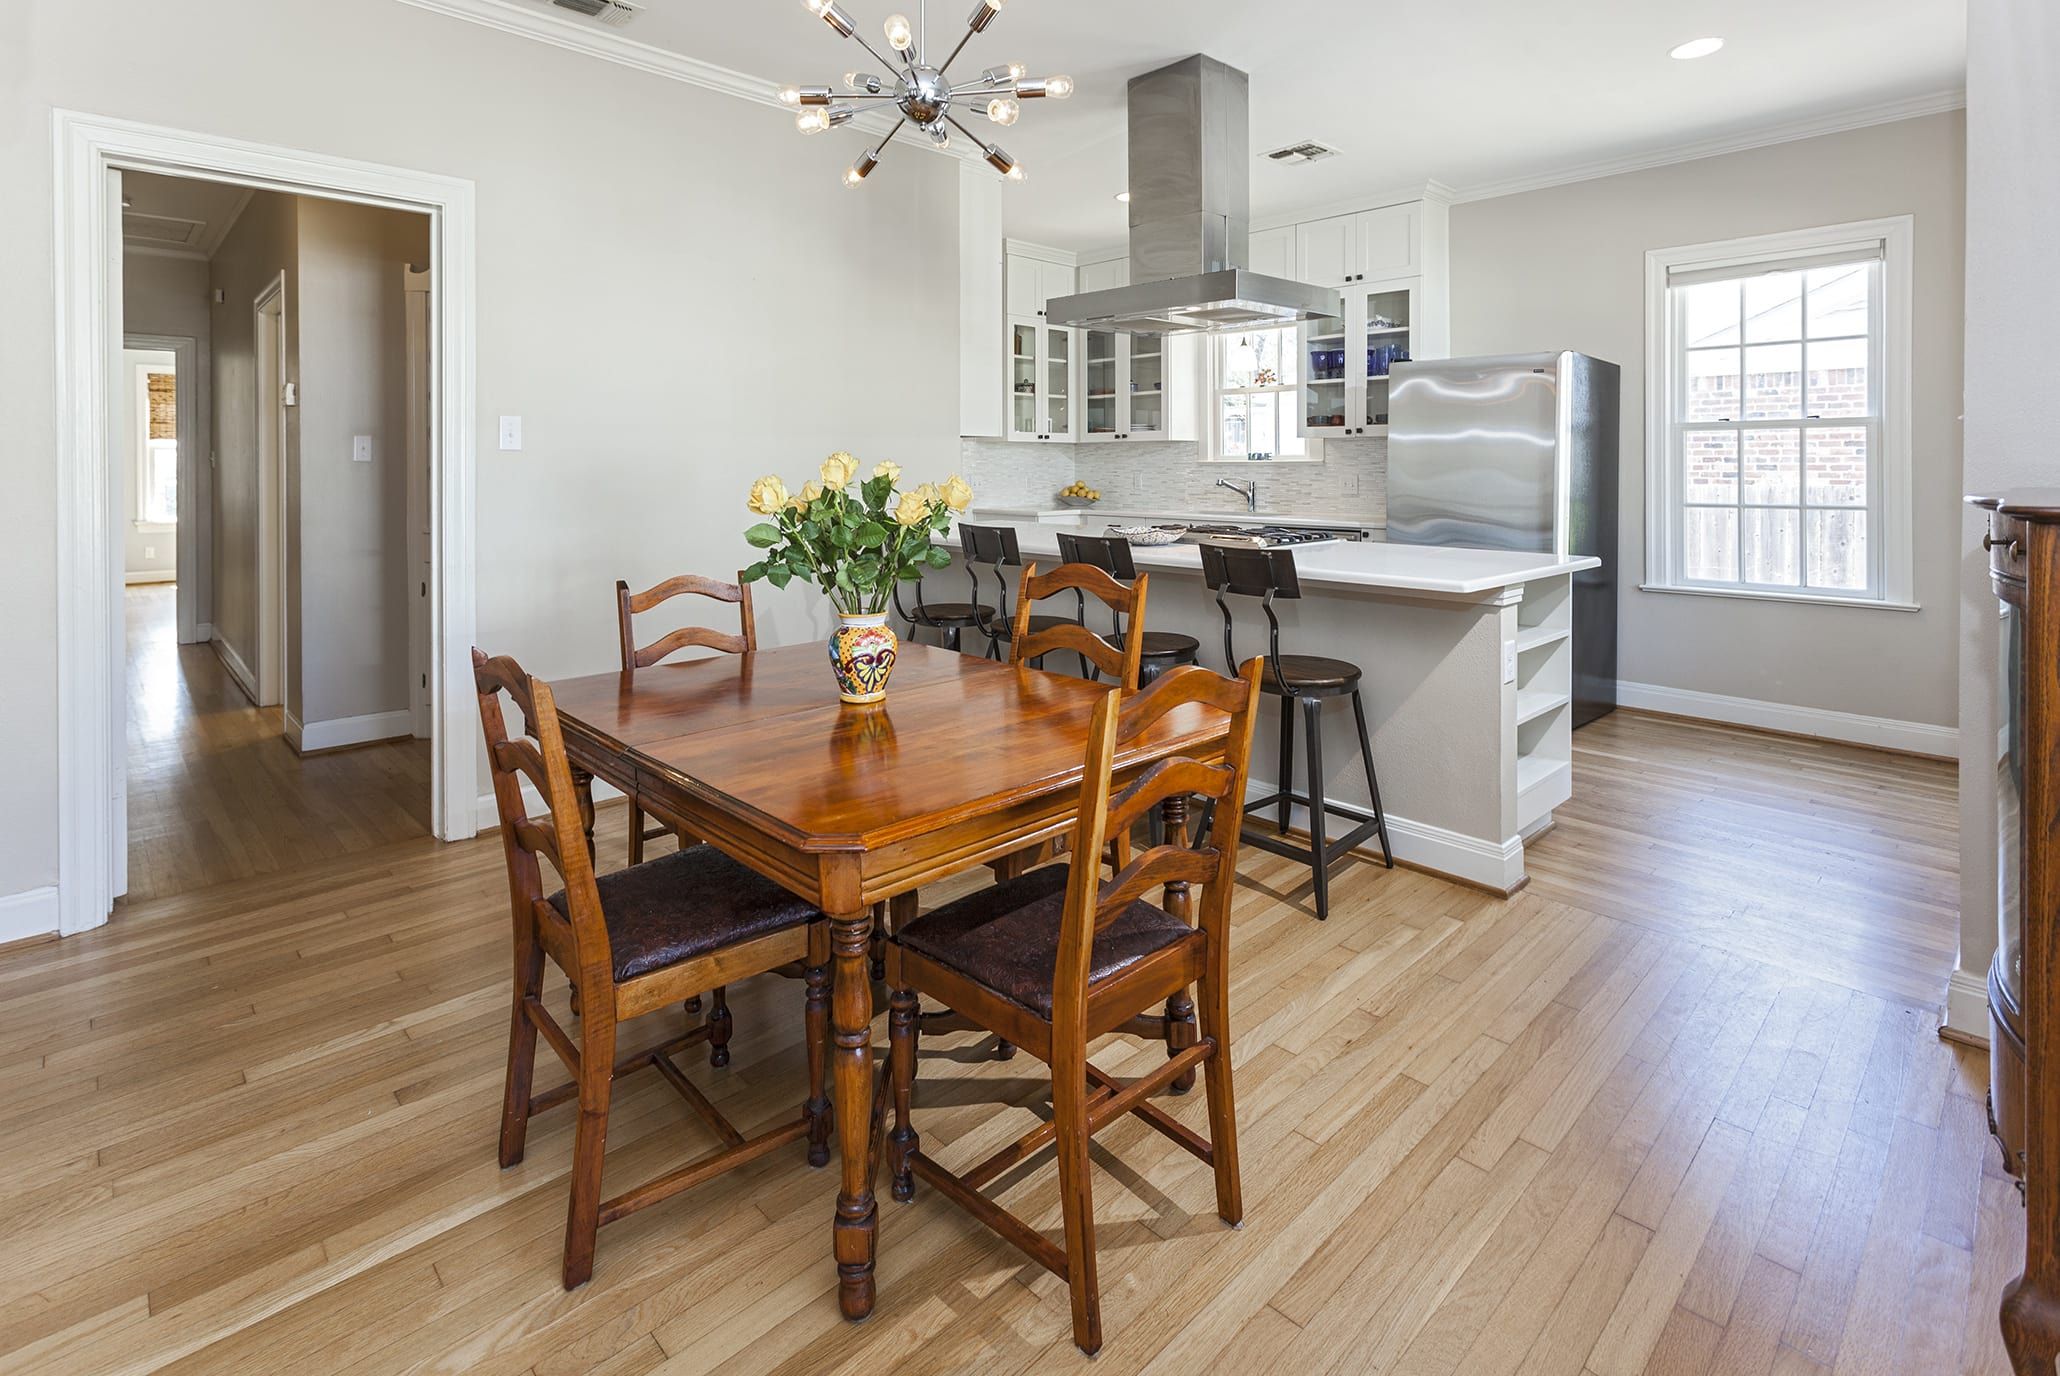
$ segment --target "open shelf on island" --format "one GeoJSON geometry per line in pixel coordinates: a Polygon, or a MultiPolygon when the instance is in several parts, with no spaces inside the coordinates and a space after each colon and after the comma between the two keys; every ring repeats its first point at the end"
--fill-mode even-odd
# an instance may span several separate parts
{"type": "Polygon", "coordinates": [[[1567,626],[1548,626],[1525,627],[1520,630],[1517,637],[1517,646],[1519,653],[1526,653],[1569,638],[1571,633],[1567,626]]]}
{"type": "Polygon", "coordinates": [[[1517,766],[1517,788],[1521,800],[1522,795],[1533,792],[1536,788],[1564,771],[1570,771],[1570,761],[1531,756],[1519,759],[1517,766]]]}
{"type": "Polygon", "coordinates": [[[1570,694],[1543,689],[1530,689],[1517,693],[1516,720],[1519,725],[1529,722],[1571,703],[1570,694]]]}

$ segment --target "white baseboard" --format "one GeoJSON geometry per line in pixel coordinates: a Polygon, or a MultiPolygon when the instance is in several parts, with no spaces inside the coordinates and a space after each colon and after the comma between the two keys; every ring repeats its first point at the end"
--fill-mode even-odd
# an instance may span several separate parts
{"type": "MultiPolygon", "coordinates": [[[[498,807],[493,794],[489,792],[478,797],[476,801],[476,825],[481,830],[496,829],[500,824],[498,807]]],[[[525,778],[521,784],[525,804],[530,816],[540,815],[544,810],[542,798],[525,778]]],[[[592,786],[593,797],[596,803],[617,799],[624,796],[619,790],[604,780],[596,778],[592,786]]]]}
{"type": "Polygon", "coordinates": [[[414,716],[411,709],[392,711],[324,721],[299,722],[290,713],[285,716],[286,735],[296,749],[305,752],[325,750],[413,735],[414,716]]]}
{"type": "Polygon", "coordinates": [[[255,704],[257,698],[257,692],[253,673],[234,646],[224,637],[217,634],[211,636],[211,641],[228,672],[249,699],[255,704]]]}
{"type": "Polygon", "coordinates": [[[1618,682],[1618,703],[1625,707],[1951,759],[1958,757],[1958,730],[1954,727],[1896,720],[1625,681],[1618,682]]]}
{"type": "Polygon", "coordinates": [[[58,932],[60,928],[60,907],[57,886],[49,885],[0,898],[0,944],[58,932]]]}
{"type": "Polygon", "coordinates": [[[1989,1043],[1990,1029],[1986,979],[1982,974],[1956,969],[1950,976],[1941,1027],[1959,1039],[1984,1045],[1989,1043]]]}
{"type": "Polygon", "coordinates": [[[172,569],[156,570],[126,571],[124,575],[124,582],[128,585],[167,583],[176,582],[176,570],[172,569]]]}
{"type": "MultiPolygon", "coordinates": [[[[1499,842],[1467,835],[1390,813],[1385,817],[1394,858],[1418,868],[1504,894],[1512,893],[1526,878],[1523,840],[1515,836],[1499,842]]],[[[1309,819],[1306,807],[1293,807],[1289,825],[1307,831],[1309,819]]],[[[1248,785],[1249,797],[1262,797],[1277,790],[1274,784],[1253,780],[1248,785]]],[[[1333,837],[1355,824],[1333,814],[1325,825],[1333,837]]],[[[1370,819],[1371,811],[1352,804],[1339,804],[1360,820],[1370,819]]],[[[1365,846],[1377,852],[1378,837],[1372,837],[1365,846]]],[[[1277,814],[1270,807],[1263,816],[1270,822],[1277,814]]],[[[1260,818],[1248,814],[1248,822],[1258,823],[1260,818]]]]}
{"type": "Polygon", "coordinates": [[[213,623],[203,622],[197,624],[195,629],[196,643],[209,643],[215,639],[213,623]]]}

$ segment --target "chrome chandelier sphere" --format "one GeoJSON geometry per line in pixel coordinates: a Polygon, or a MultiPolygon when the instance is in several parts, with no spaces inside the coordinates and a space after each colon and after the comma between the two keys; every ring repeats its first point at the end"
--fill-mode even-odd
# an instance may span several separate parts
{"type": "Polygon", "coordinates": [[[964,33],[942,62],[932,65],[925,61],[923,24],[896,13],[884,21],[884,36],[895,57],[884,56],[862,37],[837,0],[802,0],[802,5],[844,37],[853,39],[890,72],[885,76],[855,70],[844,75],[845,92],[838,94],[828,86],[785,86],[778,91],[780,103],[796,109],[796,129],[807,135],[848,123],[858,115],[861,101],[889,102],[903,117],[879,142],[863,153],[842,176],[846,187],[858,188],[877,165],[883,148],[908,124],[942,148],[949,146],[952,128],[973,142],[987,162],[1012,181],[1025,181],[1025,169],[997,144],[980,139],[951,113],[956,101],[982,110],[991,122],[1005,127],[1016,123],[1022,99],[1063,99],[1073,94],[1072,78],[1062,75],[1030,80],[1020,63],[988,68],[970,81],[953,85],[945,74],[969,41],[989,26],[1008,0],[979,0],[964,33]]]}

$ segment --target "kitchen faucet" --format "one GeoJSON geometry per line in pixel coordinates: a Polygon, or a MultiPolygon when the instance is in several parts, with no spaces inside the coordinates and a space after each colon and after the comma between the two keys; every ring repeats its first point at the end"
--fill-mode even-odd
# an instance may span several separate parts
{"type": "Polygon", "coordinates": [[[1258,489],[1256,479],[1242,482],[1226,478],[1219,478],[1214,486],[1228,489],[1244,497],[1248,512],[1257,512],[1257,495],[1258,489]]]}

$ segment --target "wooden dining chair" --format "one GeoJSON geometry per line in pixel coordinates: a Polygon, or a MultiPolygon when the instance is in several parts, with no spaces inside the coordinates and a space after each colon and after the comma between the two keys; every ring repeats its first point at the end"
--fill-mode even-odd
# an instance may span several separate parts
{"type": "Polygon", "coordinates": [[[595,875],[551,689],[504,656],[491,659],[474,649],[474,674],[508,873],[514,938],[514,992],[499,1150],[503,1169],[522,1161],[529,1118],[566,1102],[578,1103],[562,1280],[569,1291],[592,1276],[597,1229],[805,1136],[810,1165],[827,1164],[830,1117],[825,1086],[830,978],[827,920],[820,911],[710,846],[697,845],[605,875],[595,875]],[[804,971],[808,1090],[798,1117],[746,1139],[670,1059],[679,1050],[725,1033],[714,1016],[645,1050],[619,1055],[620,1025],[737,978],[796,969],[804,971]],[[611,1198],[600,1196],[610,1099],[616,1078],[647,1066],[655,1069],[723,1141],[722,1148],[611,1198]],[[581,1004],[577,1034],[567,1032],[545,1008],[540,994],[546,957],[574,982],[581,1004]],[[533,1092],[534,1052],[540,1035],[571,1071],[572,1081],[539,1094],[533,1092]],[[517,705],[524,732],[511,738],[502,707],[503,694],[517,705]],[[524,780],[543,798],[544,813],[532,818],[523,794],[524,780]],[[563,888],[546,895],[540,858],[549,862],[563,888]]]}
{"type": "MultiPolygon", "coordinates": [[[[675,576],[643,592],[632,594],[624,580],[616,581],[618,620],[622,672],[632,678],[638,669],[650,667],[686,647],[704,647],[727,653],[745,653],[757,649],[751,587],[740,578],[736,584],[690,574],[675,576]],[[680,627],[640,650],[635,644],[633,618],[682,595],[695,595],[738,606],[740,631],[733,633],[697,626],[680,627]]],[[[678,833],[666,826],[646,827],[644,814],[633,799],[629,803],[628,859],[631,865],[643,861],[645,842],[678,833]]],[[[680,844],[691,844],[696,838],[681,835],[680,844]]]]}
{"type": "Polygon", "coordinates": [[[945,905],[906,924],[888,948],[891,1129],[884,1144],[895,1199],[909,1201],[918,1175],[1069,1284],[1076,1345],[1091,1355],[1101,1344],[1089,1152],[1092,1135],[1125,1113],[1136,1114],[1213,1168],[1219,1217],[1235,1226],[1242,1218],[1231,1071],[1227,955],[1238,837],[1262,667],[1253,661],[1231,680],[1195,665],[1174,669],[1134,696],[1112,689],[1094,710],[1072,856],[1100,856],[1105,839],[1169,796],[1199,794],[1214,802],[1223,821],[1216,844],[1154,846],[1104,882],[1096,865],[1048,866],[945,905]],[[917,1062],[918,997],[927,993],[1050,1065],[1053,1117],[959,1175],[924,1154],[910,1119],[917,1062]],[[1151,1072],[1125,1084],[1086,1059],[1090,1040],[1152,1022],[1145,1010],[1193,985],[1200,1005],[1200,1036],[1151,1072]],[[1221,763],[1174,756],[1153,765],[1119,791],[1113,791],[1113,763],[1120,749],[1177,709],[1194,703],[1230,715],[1228,742],[1221,763]],[[1063,1249],[979,1191],[1048,1146],[1056,1148],[1065,1237],[1063,1249]],[[1205,1080],[1209,1133],[1205,1139],[1149,1101],[1148,1097],[1199,1066],[1205,1080]],[[1198,924],[1188,918],[1193,885],[1202,886],[1198,924]],[[1145,895],[1163,885],[1160,904],[1145,895]]]}
{"type": "Polygon", "coordinates": [[[1121,625],[1124,619],[1142,626],[1149,576],[1141,575],[1131,584],[1121,583],[1105,571],[1086,564],[1066,563],[1042,574],[1034,562],[1026,567],[1019,582],[1014,621],[1007,635],[1011,663],[1032,663],[1053,652],[1069,652],[1080,656],[1083,667],[1108,677],[1126,692],[1135,691],[1139,681],[1143,636],[1133,636],[1127,649],[1093,632],[1079,619],[1034,615],[1034,603],[1072,592],[1078,600],[1090,595],[1109,609],[1121,625]]]}

